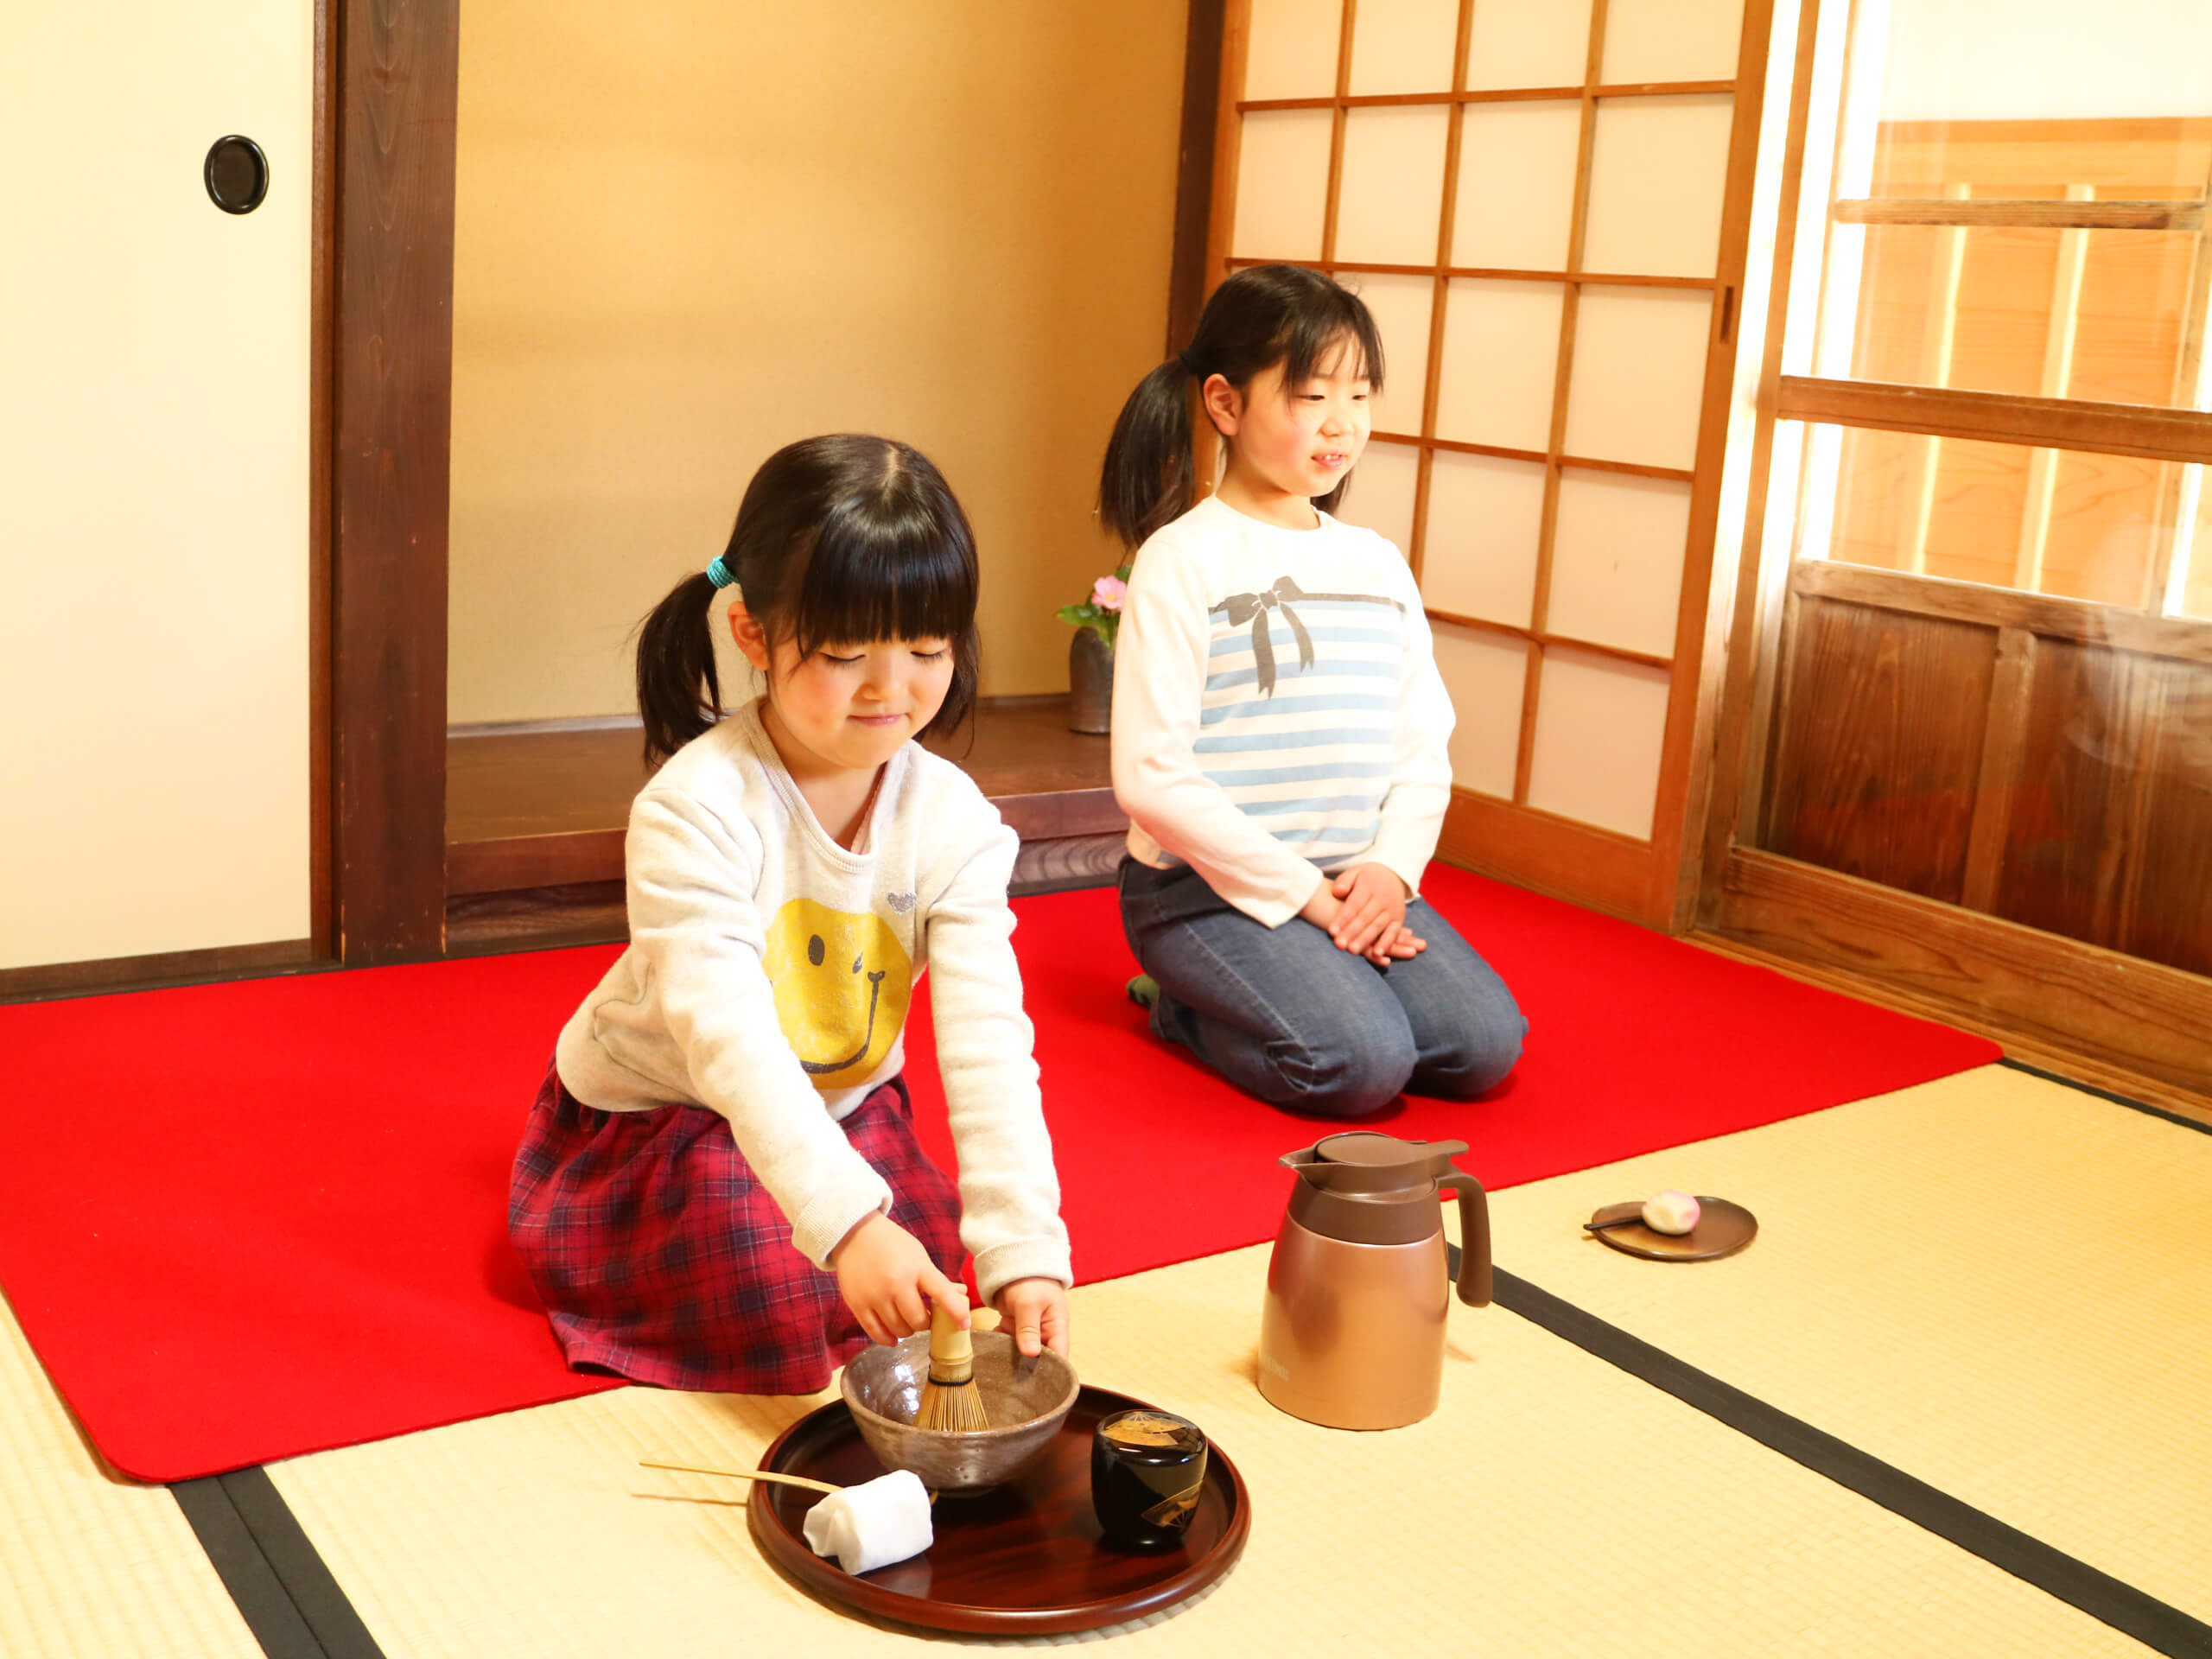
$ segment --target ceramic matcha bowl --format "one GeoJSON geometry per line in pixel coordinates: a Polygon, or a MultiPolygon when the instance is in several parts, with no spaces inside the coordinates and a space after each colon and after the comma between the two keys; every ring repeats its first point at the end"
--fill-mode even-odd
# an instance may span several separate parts
{"type": "Polygon", "coordinates": [[[1049,1348],[1033,1359],[1020,1357],[1013,1338],[1002,1332],[973,1332],[974,1374],[990,1428],[967,1433],[922,1429],[915,1425],[929,1371],[930,1333],[925,1330],[891,1346],[873,1345],[849,1363],[842,1374],[841,1392],[867,1445],[887,1471],[909,1469],[931,1491],[956,1496],[983,1491],[1014,1478],[1044,1450],[1074,1404],[1081,1385],[1071,1363],[1049,1348]]]}

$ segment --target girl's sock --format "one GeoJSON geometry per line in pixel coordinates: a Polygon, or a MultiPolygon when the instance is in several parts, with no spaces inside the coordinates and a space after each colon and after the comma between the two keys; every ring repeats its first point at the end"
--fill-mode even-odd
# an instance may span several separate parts
{"type": "Polygon", "coordinates": [[[1156,981],[1147,975],[1140,973],[1127,982],[1125,992],[1129,1001],[1141,1007],[1149,1010],[1154,1007],[1160,996],[1160,988],[1156,981]]]}

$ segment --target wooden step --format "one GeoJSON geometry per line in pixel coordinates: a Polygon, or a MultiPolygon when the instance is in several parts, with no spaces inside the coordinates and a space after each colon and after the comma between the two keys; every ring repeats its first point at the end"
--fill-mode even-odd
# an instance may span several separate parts
{"type": "MultiPolygon", "coordinates": [[[[460,732],[448,737],[447,890],[450,899],[621,881],[624,834],[631,800],[647,777],[638,728],[626,726],[598,729],[460,732]]],[[[1067,697],[988,698],[963,728],[929,746],[967,770],[1023,841],[1029,886],[1088,885],[1101,875],[1106,841],[1125,834],[1128,821],[1113,800],[1106,738],[1067,730],[1067,697]]]]}

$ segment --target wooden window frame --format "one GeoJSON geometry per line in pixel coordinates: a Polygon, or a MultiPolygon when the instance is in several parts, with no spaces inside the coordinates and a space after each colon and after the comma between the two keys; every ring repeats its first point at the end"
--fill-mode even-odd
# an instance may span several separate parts
{"type": "MultiPolygon", "coordinates": [[[[1777,428],[1813,423],[2212,464],[2212,413],[2185,409],[2024,397],[1814,376],[1808,373],[1830,221],[1824,167],[1808,181],[1806,156],[1834,155],[1855,0],[1808,0],[1801,16],[1767,325],[1749,458],[1745,537],[1738,563],[1703,830],[1692,937],[1813,980],[1996,1036],[2011,1052],[2212,1122],[2212,1062],[2202,1034],[2212,1027],[2212,980],[1739,844],[1765,796],[1765,744],[1776,721],[1783,619],[1800,595],[1821,596],[1995,627],[1999,680],[2024,683],[2038,634],[2212,663],[2212,622],[2067,598],[1795,556],[1800,514],[1791,462],[1777,463],[1777,428]]],[[[2004,790],[1984,788],[1969,837],[1967,894],[1986,898],[2004,834],[2004,790]]],[[[2017,751],[2016,716],[1996,697],[1983,757],[1985,786],[2017,751]]],[[[1957,204],[1943,204],[1935,222],[1978,222],[1957,204]]],[[[1853,203],[1844,221],[1867,222],[1867,209],[1853,203]]]]}

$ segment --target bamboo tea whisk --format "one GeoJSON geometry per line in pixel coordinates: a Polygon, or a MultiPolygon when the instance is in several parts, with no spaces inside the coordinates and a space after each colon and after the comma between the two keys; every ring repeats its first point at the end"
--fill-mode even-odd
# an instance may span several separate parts
{"type": "Polygon", "coordinates": [[[957,1325],[953,1312],[942,1302],[934,1306],[931,1321],[928,1382],[921,1395],[917,1426],[926,1430],[966,1433],[984,1430],[990,1427],[974,1376],[971,1331],[957,1325]]]}

